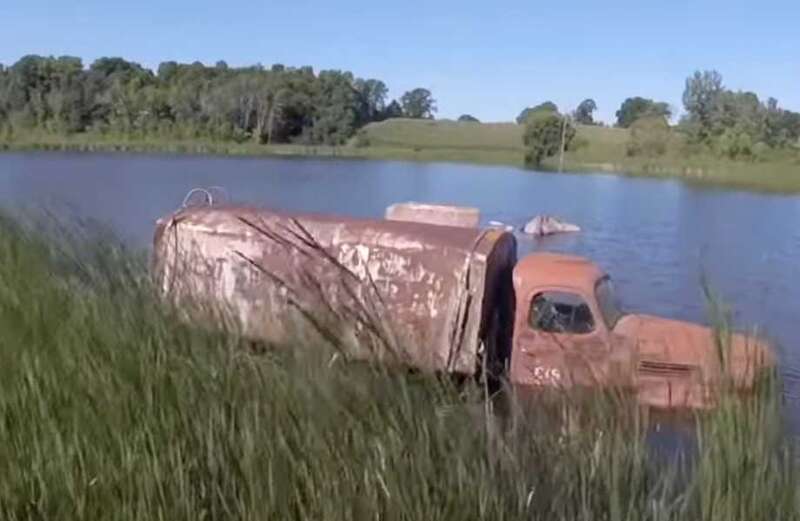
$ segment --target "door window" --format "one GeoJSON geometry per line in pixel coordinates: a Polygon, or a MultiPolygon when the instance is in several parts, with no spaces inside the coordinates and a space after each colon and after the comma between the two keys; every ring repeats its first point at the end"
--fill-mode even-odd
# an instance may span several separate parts
{"type": "Polygon", "coordinates": [[[590,308],[583,298],[576,294],[563,292],[543,292],[534,296],[531,304],[529,320],[532,328],[539,331],[554,333],[590,334],[594,329],[594,320],[590,308]]]}
{"type": "Polygon", "coordinates": [[[609,329],[613,330],[619,320],[623,315],[619,302],[615,293],[613,285],[609,277],[607,276],[597,282],[596,289],[596,299],[600,313],[609,329]]]}

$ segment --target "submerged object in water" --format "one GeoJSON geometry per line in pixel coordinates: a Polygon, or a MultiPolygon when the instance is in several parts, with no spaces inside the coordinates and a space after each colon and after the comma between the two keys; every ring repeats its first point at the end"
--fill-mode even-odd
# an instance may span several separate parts
{"type": "Polygon", "coordinates": [[[480,219],[480,212],[478,208],[462,206],[408,202],[392,204],[386,209],[385,216],[386,220],[422,223],[468,228],[478,228],[480,219]]]}
{"type": "Polygon", "coordinates": [[[580,227],[574,224],[566,222],[554,217],[547,215],[540,215],[535,217],[526,224],[524,228],[525,233],[536,236],[544,236],[559,233],[564,233],[577,232],[581,231],[580,227]]]}

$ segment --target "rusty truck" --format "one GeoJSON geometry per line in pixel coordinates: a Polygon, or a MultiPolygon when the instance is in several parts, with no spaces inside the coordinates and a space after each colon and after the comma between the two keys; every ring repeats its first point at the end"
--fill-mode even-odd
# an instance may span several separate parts
{"type": "Polygon", "coordinates": [[[394,207],[389,213],[402,213],[402,218],[362,219],[231,205],[185,207],[158,220],[154,240],[154,267],[158,284],[168,296],[212,302],[237,324],[245,336],[279,344],[288,340],[297,325],[349,340],[348,345],[368,347],[354,356],[386,356],[386,351],[400,352],[401,361],[421,370],[468,376],[498,377],[524,389],[618,387],[630,390],[643,405],[661,409],[712,407],[724,380],[743,390],[751,388],[760,372],[775,364],[772,348],[761,339],[733,333],[722,345],[712,329],[696,324],[628,312],[619,306],[611,277],[585,257],[552,253],[532,253],[518,261],[516,236],[504,230],[477,228],[472,212],[449,212],[458,222],[444,224],[429,206],[421,220],[394,207]]]}

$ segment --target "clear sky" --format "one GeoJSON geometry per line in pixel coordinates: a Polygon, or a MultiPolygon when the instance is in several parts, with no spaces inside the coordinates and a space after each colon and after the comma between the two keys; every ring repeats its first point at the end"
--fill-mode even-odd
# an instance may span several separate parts
{"type": "Polygon", "coordinates": [[[222,59],[233,65],[278,63],[350,70],[359,77],[384,79],[394,97],[417,85],[431,89],[439,104],[438,118],[470,113],[484,121],[511,121],[523,107],[549,99],[570,110],[587,96],[596,99],[600,119],[611,121],[622,100],[635,94],[668,102],[679,110],[685,77],[696,69],[715,68],[721,72],[728,88],[754,91],[761,97],[774,96],[787,108],[800,111],[800,0],[654,0],[490,1],[452,0],[391,2],[344,0],[1,0],[0,5],[0,63],[11,64],[24,54],[75,55],[89,63],[98,56],[121,56],[154,68],[164,60],[215,62],[222,59]]]}

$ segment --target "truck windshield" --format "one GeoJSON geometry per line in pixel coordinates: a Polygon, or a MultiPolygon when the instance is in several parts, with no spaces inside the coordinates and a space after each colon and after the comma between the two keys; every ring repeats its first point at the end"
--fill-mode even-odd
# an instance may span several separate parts
{"type": "Polygon", "coordinates": [[[614,290],[613,284],[609,277],[605,277],[596,284],[596,297],[600,311],[606,324],[609,329],[613,329],[623,314],[614,290]]]}

